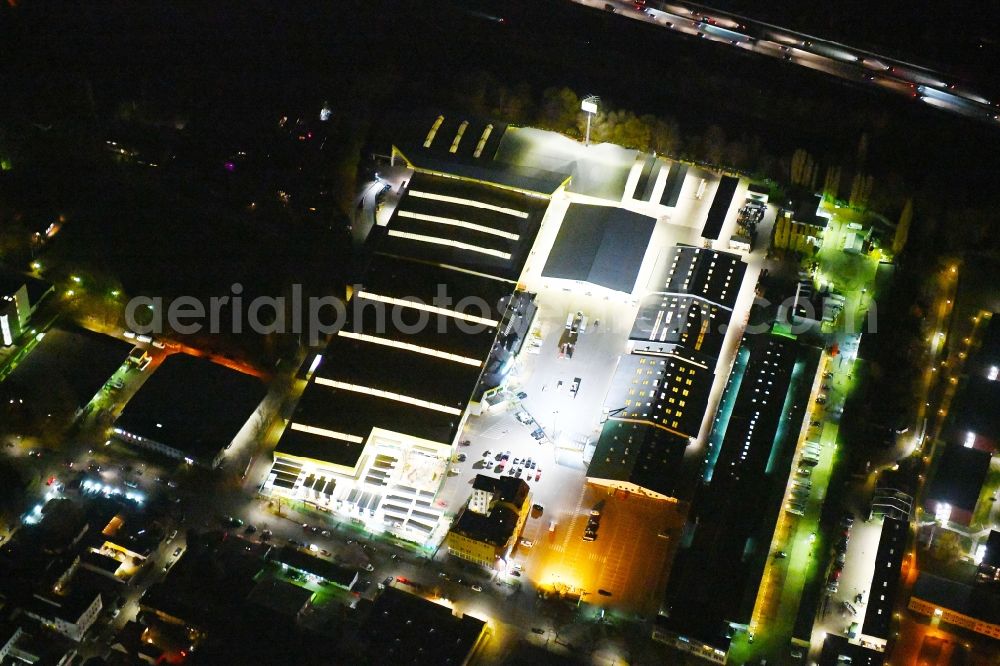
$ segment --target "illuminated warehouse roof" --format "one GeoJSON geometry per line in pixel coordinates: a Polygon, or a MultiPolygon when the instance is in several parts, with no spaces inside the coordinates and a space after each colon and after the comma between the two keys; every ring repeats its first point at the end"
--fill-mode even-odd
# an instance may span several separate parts
{"type": "Polygon", "coordinates": [[[584,282],[627,293],[632,292],[655,225],[655,219],[617,207],[587,205],[572,203],[568,208],[542,272],[542,276],[584,282]]]}
{"type": "Polygon", "coordinates": [[[697,437],[700,428],[714,376],[707,362],[677,347],[672,353],[663,355],[627,354],[620,358],[605,405],[613,418],[650,425],[675,435],[688,438],[697,437]]]}
{"type": "Polygon", "coordinates": [[[732,309],[746,270],[738,255],[679,245],[669,253],[665,270],[656,283],[663,289],[644,297],[630,334],[630,353],[621,357],[604,404],[609,424],[603,429],[587,472],[589,481],[672,499],[691,486],[682,477],[697,465],[684,457],[684,447],[699,436],[714,379],[715,366],[732,316],[732,309]],[[628,429],[613,422],[628,422],[628,429]]]}
{"type": "Polygon", "coordinates": [[[504,322],[510,299],[547,204],[547,199],[456,178],[417,172],[410,180],[409,189],[379,240],[365,278],[348,305],[346,326],[333,337],[316,366],[290,424],[277,445],[276,455],[318,461],[350,469],[356,466],[373,431],[392,433],[447,447],[454,441],[504,322]]]}
{"type": "Polygon", "coordinates": [[[731,253],[684,245],[678,245],[672,249],[665,266],[666,274],[653,283],[664,285],[658,291],[671,294],[687,294],[704,299],[717,305],[730,309],[734,307],[746,268],[739,255],[731,253]]]}

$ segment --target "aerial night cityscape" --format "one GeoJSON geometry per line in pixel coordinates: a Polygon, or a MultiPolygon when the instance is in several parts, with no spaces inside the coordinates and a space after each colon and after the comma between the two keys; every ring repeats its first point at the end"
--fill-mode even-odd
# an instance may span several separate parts
{"type": "Polygon", "coordinates": [[[0,17],[0,666],[136,664],[414,666],[507,665],[1000,666],[1000,4],[969,1],[912,3],[797,0],[528,0],[126,1],[2,0],[0,17]]]}

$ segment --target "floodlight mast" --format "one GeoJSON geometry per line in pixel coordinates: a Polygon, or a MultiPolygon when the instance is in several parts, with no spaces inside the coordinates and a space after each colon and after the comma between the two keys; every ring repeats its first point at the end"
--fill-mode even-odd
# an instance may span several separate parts
{"type": "Polygon", "coordinates": [[[585,139],[585,146],[589,146],[591,125],[592,118],[598,111],[598,106],[599,98],[593,95],[589,95],[581,101],[581,108],[587,115],[585,139]]]}

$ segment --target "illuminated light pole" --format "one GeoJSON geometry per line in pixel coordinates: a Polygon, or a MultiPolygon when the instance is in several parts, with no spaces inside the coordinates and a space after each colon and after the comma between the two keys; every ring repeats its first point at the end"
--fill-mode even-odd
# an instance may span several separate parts
{"type": "Polygon", "coordinates": [[[598,112],[598,108],[597,104],[599,100],[598,96],[590,95],[581,100],[581,108],[587,115],[587,120],[585,138],[585,146],[589,146],[591,123],[592,117],[598,112]]]}

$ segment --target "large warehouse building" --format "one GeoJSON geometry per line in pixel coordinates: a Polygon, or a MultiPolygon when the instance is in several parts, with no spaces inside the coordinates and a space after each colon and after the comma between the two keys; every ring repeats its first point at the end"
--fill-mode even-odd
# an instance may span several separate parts
{"type": "Polygon", "coordinates": [[[361,289],[354,293],[347,322],[315,363],[301,401],[275,451],[275,460],[264,491],[297,498],[324,510],[341,512],[374,531],[387,531],[421,544],[443,535],[442,511],[433,501],[446,473],[452,449],[474,402],[501,381],[534,313],[531,297],[516,286],[552,193],[564,183],[566,177],[544,172],[525,173],[499,165],[490,158],[503,128],[438,117],[420,142],[394,147],[393,154],[414,171],[387,226],[374,228],[369,242],[374,249],[361,289]]]}
{"type": "Polygon", "coordinates": [[[715,367],[746,268],[738,255],[680,244],[672,249],[663,274],[655,277],[662,289],[644,297],[630,334],[629,353],[621,356],[603,408],[608,416],[588,469],[588,482],[662,499],[677,499],[685,494],[685,488],[693,479],[691,465],[683,465],[685,448],[700,433],[715,376],[715,367]]]}

